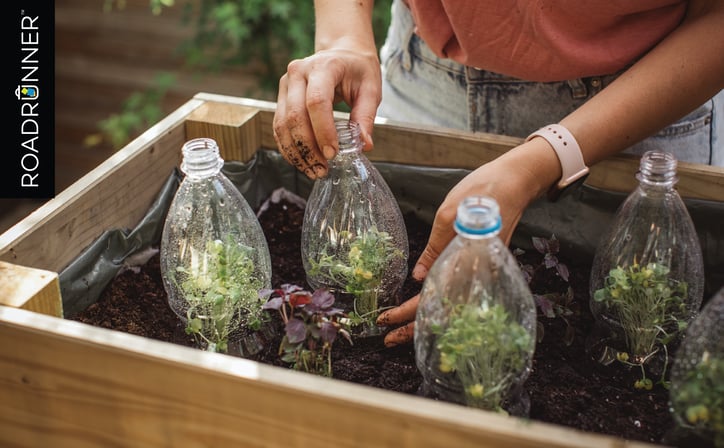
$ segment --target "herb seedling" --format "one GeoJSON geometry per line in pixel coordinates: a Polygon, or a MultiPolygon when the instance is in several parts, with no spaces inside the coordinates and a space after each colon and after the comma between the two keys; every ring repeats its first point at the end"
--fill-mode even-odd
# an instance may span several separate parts
{"type": "Polygon", "coordinates": [[[326,278],[328,284],[344,286],[346,292],[354,297],[353,311],[349,313],[349,318],[353,325],[365,324],[370,326],[374,326],[376,318],[381,310],[378,305],[381,284],[386,271],[395,258],[404,258],[404,254],[395,246],[389,233],[381,231],[373,227],[368,231],[354,237],[347,231],[338,232],[340,241],[350,239],[349,249],[342,258],[323,252],[318,260],[309,260],[311,266],[310,275],[326,278]]]}
{"type": "Polygon", "coordinates": [[[709,352],[705,352],[697,365],[687,373],[676,390],[672,389],[671,398],[672,407],[684,415],[679,416],[684,422],[700,432],[714,435],[715,446],[724,448],[724,381],[724,359],[712,356],[709,352]]]}
{"type": "Polygon", "coordinates": [[[209,351],[227,352],[230,334],[243,328],[257,330],[261,327],[263,314],[260,309],[261,303],[258,294],[264,283],[256,274],[251,256],[253,249],[235,241],[230,236],[225,243],[217,239],[208,243],[205,252],[192,258],[192,263],[189,267],[177,266],[173,278],[178,286],[187,304],[186,315],[186,333],[192,334],[204,344],[209,351]]]}
{"type": "Polygon", "coordinates": [[[534,349],[534,340],[523,326],[513,320],[503,306],[497,304],[487,308],[469,305],[461,305],[454,308],[449,318],[449,326],[442,328],[438,325],[432,327],[432,332],[437,335],[436,347],[439,352],[439,370],[443,373],[455,373],[462,386],[468,405],[484,409],[505,412],[502,405],[510,388],[517,380],[534,349]]]}
{"type": "Polygon", "coordinates": [[[279,348],[279,353],[283,361],[290,363],[294,369],[323,376],[332,377],[331,351],[338,334],[352,343],[351,336],[342,321],[344,314],[342,310],[334,307],[335,297],[330,291],[321,288],[311,293],[296,285],[285,284],[279,289],[265,289],[260,292],[260,297],[266,301],[262,309],[277,311],[285,324],[285,333],[279,348]]]}
{"type": "Polygon", "coordinates": [[[646,377],[645,364],[662,349],[664,353],[664,371],[659,382],[667,388],[664,378],[668,357],[668,345],[676,335],[687,328],[687,322],[678,317],[686,314],[687,283],[669,279],[669,267],[655,262],[641,265],[635,261],[629,267],[619,266],[611,269],[601,288],[595,291],[593,299],[604,306],[615,316],[622,329],[627,351],[619,351],[616,355],[617,361],[630,366],[638,366],[642,373],[642,378],[634,383],[635,388],[650,390],[653,386],[652,380],[646,377]]]}
{"type": "MultiPolygon", "coordinates": [[[[536,275],[542,271],[554,269],[557,276],[565,283],[569,282],[569,271],[568,266],[559,260],[558,255],[560,248],[559,240],[553,235],[549,239],[538,237],[532,237],[532,243],[537,252],[544,256],[539,264],[525,264],[520,261],[520,257],[525,254],[524,250],[517,248],[512,252],[519,260],[519,266],[530,286],[536,275]]],[[[534,300],[542,315],[551,319],[558,318],[562,319],[566,326],[564,341],[565,345],[571,345],[575,337],[575,330],[566,317],[574,314],[574,291],[569,285],[564,292],[549,292],[542,294],[533,293],[534,300]]],[[[540,342],[544,336],[544,327],[540,320],[537,324],[537,337],[540,342]]]]}
{"type": "Polygon", "coordinates": [[[557,255],[560,250],[560,242],[553,234],[550,239],[548,239],[537,237],[532,237],[532,242],[536,250],[540,253],[544,255],[542,264],[548,269],[556,268],[555,269],[557,273],[565,282],[569,282],[569,271],[567,266],[559,260],[557,255]]]}

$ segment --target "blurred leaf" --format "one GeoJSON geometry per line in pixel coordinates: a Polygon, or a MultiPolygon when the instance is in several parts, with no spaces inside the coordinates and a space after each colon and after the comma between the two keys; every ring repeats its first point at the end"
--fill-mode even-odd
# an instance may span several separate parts
{"type": "MultiPolygon", "coordinates": [[[[209,74],[237,67],[244,67],[257,81],[263,96],[276,98],[279,80],[286,70],[289,61],[308,56],[314,52],[314,3],[294,0],[149,0],[149,7],[152,14],[161,14],[165,8],[180,8],[182,12],[181,25],[192,27],[194,36],[182,43],[175,52],[184,58],[186,70],[199,74],[209,74]]],[[[118,148],[126,144],[133,136],[158,121],[163,115],[162,101],[169,90],[173,88],[177,77],[172,73],[161,73],[154,81],[153,85],[144,91],[131,95],[124,104],[122,111],[107,118],[98,124],[104,136],[103,140],[109,141],[118,148]]],[[[384,43],[390,19],[391,0],[375,1],[372,21],[378,49],[384,43]]],[[[103,7],[106,12],[125,8],[127,0],[104,0],[103,7]]],[[[349,111],[349,106],[337,103],[334,110],[349,111]]],[[[87,139],[94,144],[99,144],[97,137],[87,139]]]]}
{"type": "Polygon", "coordinates": [[[99,122],[98,126],[102,134],[102,138],[95,134],[85,139],[86,143],[96,146],[106,140],[115,148],[119,148],[128,143],[133,136],[148,128],[160,120],[163,115],[161,104],[163,98],[168,90],[176,82],[176,77],[173,73],[162,72],[155,77],[152,86],[144,91],[134,93],[127,98],[120,113],[114,114],[99,122]]]}

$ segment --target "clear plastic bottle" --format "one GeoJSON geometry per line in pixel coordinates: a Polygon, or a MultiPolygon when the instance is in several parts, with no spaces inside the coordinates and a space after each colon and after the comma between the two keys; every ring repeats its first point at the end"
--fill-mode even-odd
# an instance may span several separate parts
{"type": "Polygon", "coordinates": [[[709,300],[687,329],[683,341],[676,352],[670,379],[670,402],[672,415],[680,427],[692,432],[702,439],[711,442],[718,447],[724,447],[724,286],[714,297],[709,300]]]}
{"type": "Polygon", "coordinates": [[[605,365],[616,361],[642,369],[642,379],[636,382],[635,387],[650,389],[653,384],[646,374],[662,375],[681,331],[693,317],[701,305],[703,293],[704,273],[702,252],[693,223],[684,203],[675,189],[677,161],[672,154],[661,151],[648,151],[642,156],[637,177],[639,185],[619,207],[608,234],[602,237],[594,257],[590,280],[590,307],[596,322],[587,342],[587,348],[592,356],[605,365]]]}
{"type": "Polygon", "coordinates": [[[380,334],[375,322],[380,309],[398,304],[397,295],[407,275],[409,250],[407,231],[399,205],[381,174],[363,153],[359,125],[352,121],[338,121],[336,125],[339,142],[339,154],[329,162],[329,171],[326,177],[316,180],[307,202],[303,221],[301,248],[303,265],[309,285],[314,289],[324,287],[338,293],[338,304],[355,319],[354,333],[360,336],[380,334]]]}
{"type": "Polygon", "coordinates": [[[528,416],[530,404],[524,385],[530,373],[536,340],[536,308],[531,292],[515,258],[498,236],[501,220],[497,202],[493,198],[473,196],[465,199],[458,207],[455,228],[457,235],[443,251],[430,269],[423,284],[416,316],[414,339],[417,366],[423,377],[422,395],[483,409],[504,412],[519,416],[528,416]]]}
{"type": "Polygon", "coordinates": [[[216,141],[208,138],[198,138],[186,142],[182,147],[183,157],[181,168],[185,175],[170,206],[163,229],[161,245],[161,271],[170,306],[186,325],[186,332],[194,335],[200,346],[208,350],[248,357],[260,351],[266,338],[260,330],[268,330],[264,324],[263,300],[259,298],[259,289],[271,287],[271,260],[266,240],[261,227],[252,209],[233,183],[221,171],[223,163],[216,141]]]}

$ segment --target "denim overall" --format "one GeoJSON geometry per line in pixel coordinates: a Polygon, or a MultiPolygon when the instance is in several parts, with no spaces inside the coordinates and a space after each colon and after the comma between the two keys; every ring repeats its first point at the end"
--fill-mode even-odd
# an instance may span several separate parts
{"type": "MultiPolygon", "coordinates": [[[[401,0],[394,0],[392,6],[392,18],[386,41],[380,52],[383,82],[382,102],[377,115],[395,121],[521,137],[525,137],[542,126],[559,121],[609,84],[621,73],[557,82],[531,82],[462,65],[451,60],[437,57],[415,33],[413,19],[408,9],[401,0]]],[[[640,155],[651,149],[669,150],[681,161],[711,165],[724,166],[724,90],[680,120],[643,141],[628,148],[625,152],[640,155]]]]}

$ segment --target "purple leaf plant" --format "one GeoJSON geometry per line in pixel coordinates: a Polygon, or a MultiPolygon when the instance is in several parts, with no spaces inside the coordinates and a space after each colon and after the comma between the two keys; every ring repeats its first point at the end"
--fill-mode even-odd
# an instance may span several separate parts
{"type": "Polygon", "coordinates": [[[322,288],[316,290],[312,293],[295,284],[284,284],[279,288],[261,290],[259,294],[266,301],[263,306],[264,310],[278,312],[285,326],[285,333],[279,348],[279,354],[282,360],[292,364],[293,369],[325,376],[332,377],[331,349],[339,334],[352,344],[352,340],[345,321],[345,315],[342,309],[334,307],[335,297],[329,290],[322,288]]]}
{"type": "MultiPolygon", "coordinates": [[[[525,264],[519,261],[519,265],[527,282],[531,284],[538,273],[549,270],[554,268],[556,274],[563,282],[568,283],[570,273],[567,265],[559,260],[560,242],[553,234],[550,238],[532,237],[532,243],[537,252],[544,256],[539,264],[525,264]]],[[[574,296],[572,288],[568,286],[565,292],[548,292],[540,295],[533,290],[533,296],[540,313],[548,319],[561,318],[566,325],[564,340],[565,345],[571,345],[575,336],[575,331],[566,318],[575,312],[572,308],[574,296]]],[[[542,339],[544,332],[543,325],[539,322],[537,330],[538,340],[542,339]]],[[[526,252],[518,248],[512,252],[518,258],[526,252]]]]}

